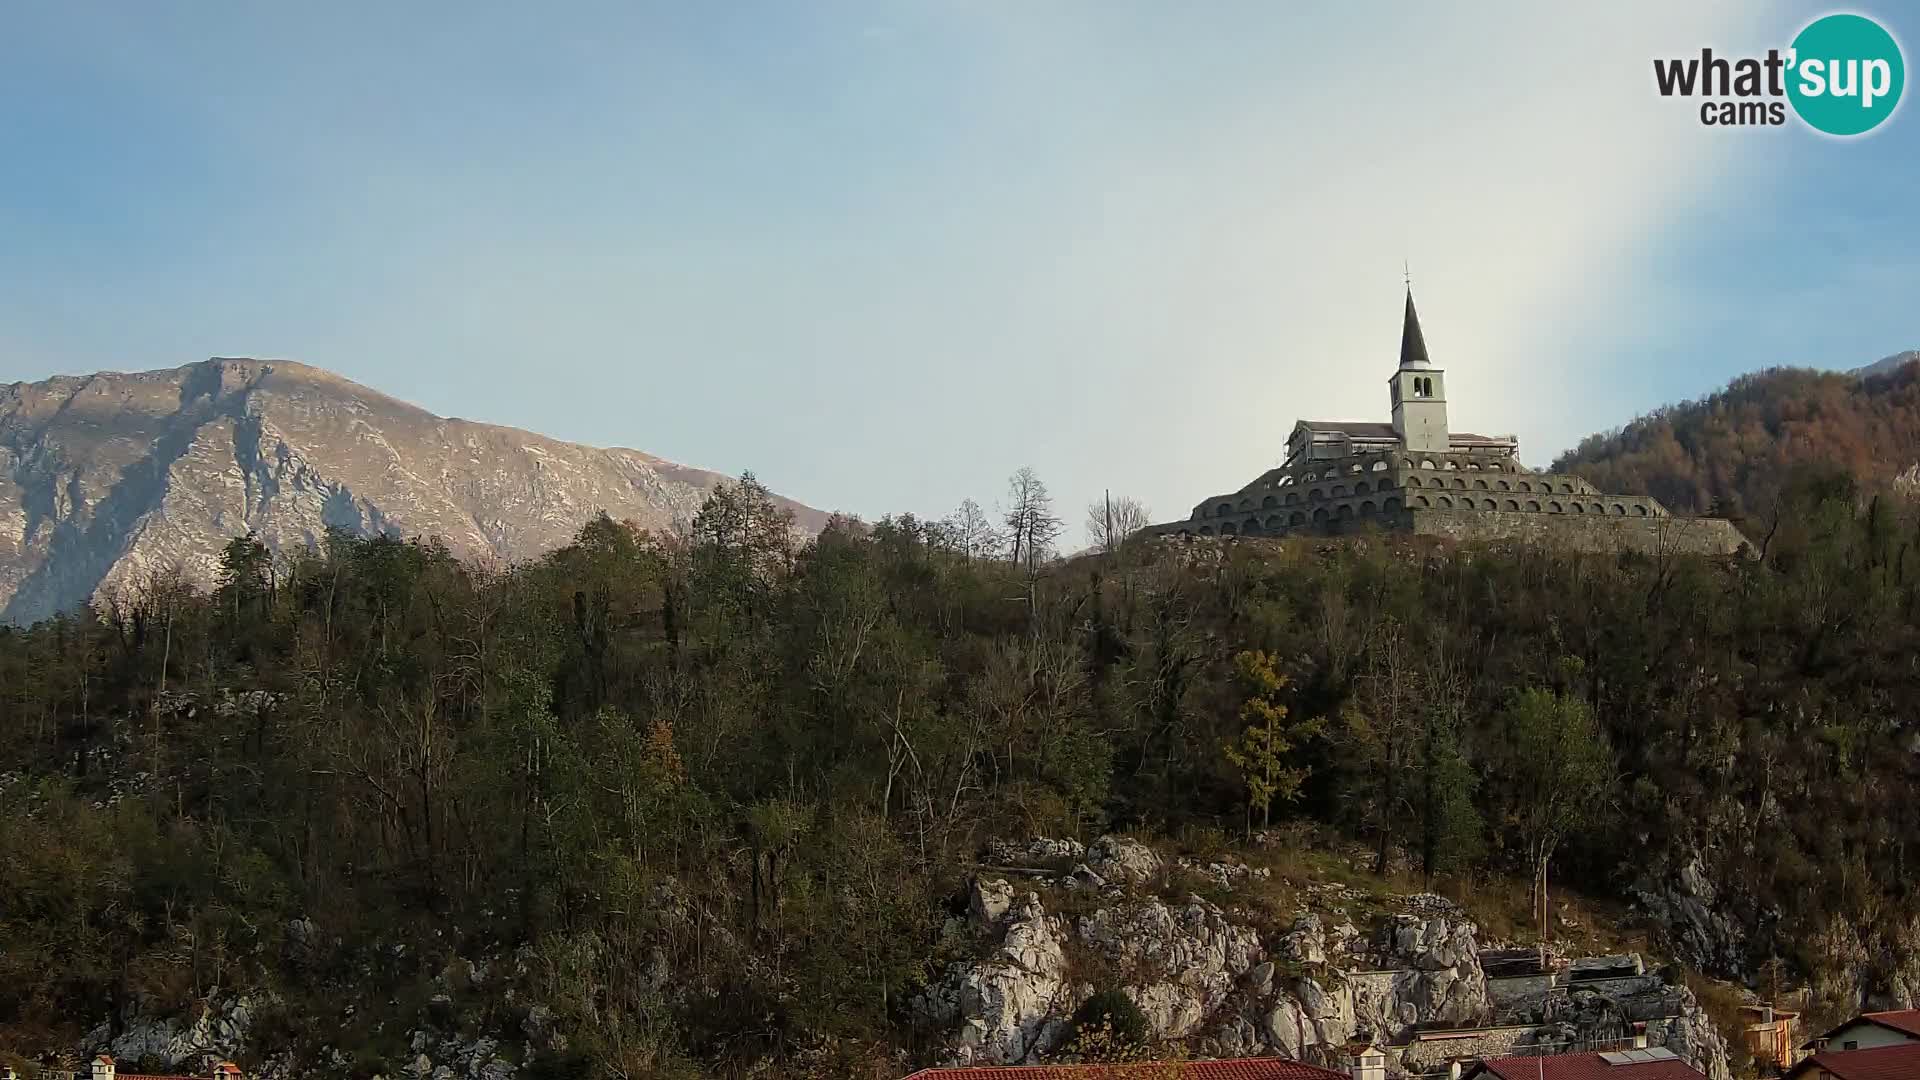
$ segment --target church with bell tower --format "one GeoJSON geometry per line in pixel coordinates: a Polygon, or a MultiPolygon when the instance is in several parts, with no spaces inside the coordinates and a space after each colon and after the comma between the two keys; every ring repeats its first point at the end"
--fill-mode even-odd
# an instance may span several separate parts
{"type": "Polygon", "coordinates": [[[1577,475],[1534,472],[1519,462],[1517,437],[1454,431],[1449,423],[1445,371],[1431,359],[1409,284],[1397,364],[1389,377],[1390,422],[1297,420],[1287,439],[1284,461],[1239,489],[1202,500],[1185,520],[1154,526],[1147,532],[1160,535],[1236,537],[1342,533],[1368,528],[1444,536],[1457,540],[1490,539],[1532,540],[1587,549],[1683,550],[1704,553],[1732,553],[1745,544],[1737,529],[1724,519],[1676,517],[1650,496],[1602,493],[1577,475]]]}

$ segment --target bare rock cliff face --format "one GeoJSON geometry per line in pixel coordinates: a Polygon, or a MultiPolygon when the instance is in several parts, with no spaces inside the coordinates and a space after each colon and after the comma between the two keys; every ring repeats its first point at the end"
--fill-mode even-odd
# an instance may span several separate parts
{"type": "MultiPolygon", "coordinates": [[[[314,544],[333,526],[368,535],[437,536],[460,555],[527,559],[566,542],[599,511],[655,529],[690,519],[721,476],[627,449],[597,449],[503,427],[439,417],[316,368],[280,360],[215,359],[171,370],[70,376],[0,387],[0,621],[27,622],[77,607],[106,587],[138,584],[155,572],[178,568],[191,582],[210,583],[224,544],[250,529],[275,550],[314,544]]],[[[791,503],[803,531],[816,532],[826,516],[791,503]]]]}

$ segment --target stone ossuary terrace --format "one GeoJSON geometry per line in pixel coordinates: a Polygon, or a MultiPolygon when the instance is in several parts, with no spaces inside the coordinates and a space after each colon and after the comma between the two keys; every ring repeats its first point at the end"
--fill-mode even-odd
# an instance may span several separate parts
{"type": "Polygon", "coordinates": [[[1516,438],[1449,431],[1444,371],[1431,364],[1410,290],[1407,295],[1399,363],[1389,381],[1392,409],[1391,423],[1299,421],[1288,439],[1286,461],[1237,491],[1205,500],[1187,520],[1151,527],[1152,534],[1192,536],[1262,536],[1342,532],[1365,526],[1463,539],[1523,539],[1596,550],[1623,548],[1731,554],[1744,542],[1737,529],[1721,518],[1677,518],[1651,496],[1602,493],[1578,476],[1529,471],[1518,462],[1516,438]]]}

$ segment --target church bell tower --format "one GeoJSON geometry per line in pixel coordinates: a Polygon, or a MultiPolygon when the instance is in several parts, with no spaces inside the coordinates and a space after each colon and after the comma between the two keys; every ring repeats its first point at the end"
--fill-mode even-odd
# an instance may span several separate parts
{"type": "Polygon", "coordinates": [[[1443,371],[1430,363],[1410,288],[1407,292],[1399,366],[1390,380],[1392,403],[1392,426],[1404,448],[1411,451],[1447,452],[1450,448],[1443,371]]]}

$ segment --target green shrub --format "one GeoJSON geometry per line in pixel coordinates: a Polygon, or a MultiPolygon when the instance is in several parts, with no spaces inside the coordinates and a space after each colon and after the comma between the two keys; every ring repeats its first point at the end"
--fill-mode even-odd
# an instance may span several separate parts
{"type": "Polygon", "coordinates": [[[1073,1017],[1075,1041],[1096,1032],[1105,1031],[1112,1040],[1129,1045],[1137,1045],[1145,1042],[1150,1034],[1147,1018],[1133,1001],[1119,990],[1111,989],[1095,993],[1082,1004],[1073,1017]]]}

